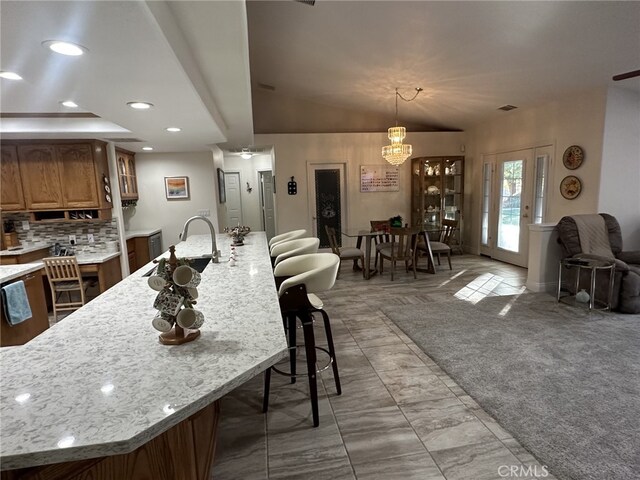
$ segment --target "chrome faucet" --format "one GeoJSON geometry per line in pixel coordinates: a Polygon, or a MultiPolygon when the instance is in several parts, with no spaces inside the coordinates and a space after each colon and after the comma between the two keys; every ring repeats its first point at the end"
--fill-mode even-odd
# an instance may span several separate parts
{"type": "Polygon", "coordinates": [[[190,223],[195,220],[201,220],[207,223],[209,227],[211,235],[212,248],[212,252],[211,257],[213,263],[219,263],[219,258],[221,254],[217,249],[216,238],[215,230],[213,225],[206,217],[198,215],[199,216],[194,216],[188,219],[185,223],[182,231],[179,235],[179,239],[183,241],[187,239],[188,233],[188,228],[190,223]]]}

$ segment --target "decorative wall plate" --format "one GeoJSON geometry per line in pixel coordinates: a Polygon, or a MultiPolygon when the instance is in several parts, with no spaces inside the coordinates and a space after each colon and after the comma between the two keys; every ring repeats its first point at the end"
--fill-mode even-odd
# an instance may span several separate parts
{"type": "Polygon", "coordinates": [[[104,185],[104,189],[107,193],[111,193],[111,190],[109,185],[104,185]]]}
{"type": "Polygon", "coordinates": [[[111,196],[108,194],[106,194],[105,197],[106,201],[110,203],[111,203],[112,199],[111,201],[111,196]]]}
{"type": "Polygon", "coordinates": [[[566,177],[561,181],[560,186],[560,191],[563,197],[567,199],[575,199],[581,193],[582,187],[581,180],[577,177],[572,175],[566,177]]]}
{"type": "Polygon", "coordinates": [[[574,145],[566,149],[563,155],[563,163],[566,168],[570,170],[574,170],[581,166],[584,159],[584,151],[580,146],[574,145]]]}

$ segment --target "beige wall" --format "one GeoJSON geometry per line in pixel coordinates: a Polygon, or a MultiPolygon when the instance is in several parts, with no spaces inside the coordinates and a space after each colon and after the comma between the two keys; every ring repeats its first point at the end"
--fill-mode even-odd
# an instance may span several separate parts
{"type": "MultiPolygon", "coordinates": [[[[211,151],[194,153],[146,153],[136,154],[136,165],[139,194],[138,205],[133,209],[126,209],[125,226],[130,230],[153,228],[162,228],[164,250],[179,241],[178,236],[186,220],[190,217],[197,214],[199,210],[210,210],[210,219],[214,225],[218,226],[217,189],[213,155],[211,151]],[[169,176],[189,176],[190,200],[166,200],[164,178],[169,176]]],[[[194,222],[189,229],[189,233],[210,233],[204,222],[194,222]]]]}
{"type": "Polygon", "coordinates": [[[598,208],[606,99],[606,91],[599,89],[572,95],[562,100],[548,103],[540,106],[507,112],[491,121],[484,122],[469,130],[469,144],[467,161],[468,173],[466,185],[467,200],[471,201],[471,215],[465,216],[466,243],[473,253],[479,250],[482,155],[552,144],[555,152],[551,161],[548,196],[548,215],[544,222],[555,222],[565,215],[596,212],[598,208]],[[576,175],[582,180],[583,190],[579,197],[573,200],[564,199],[559,192],[559,183],[566,175],[576,175]],[[566,169],[562,162],[562,154],[570,145],[579,145],[585,150],[585,159],[581,167],[573,171],[566,169]]]}
{"type": "MultiPolygon", "coordinates": [[[[276,233],[303,228],[312,231],[312,216],[309,210],[307,179],[307,164],[312,163],[344,163],[346,167],[346,222],[348,228],[369,228],[369,220],[376,218],[387,218],[401,213],[408,223],[410,217],[410,159],[400,168],[400,192],[360,193],[359,175],[361,165],[381,165],[385,163],[381,155],[381,147],[389,142],[386,133],[307,134],[280,134],[256,135],[255,140],[256,144],[274,146],[274,157],[276,181],[276,200],[277,218],[276,233]],[[291,176],[295,176],[298,186],[298,194],[294,196],[287,195],[286,185],[291,176]]],[[[413,145],[413,156],[462,155],[460,148],[465,142],[465,134],[457,132],[445,133],[409,133],[405,142],[413,145]]]]}
{"type": "MultiPolygon", "coordinates": [[[[239,172],[240,176],[241,199],[242,205],[243,225],[251,227],[251,231],[262,231],[262,220],[260,204],[260,191],[258,171],[271,170],[271,155],[255,155],[250,159],[243,159],[237,155],[233,156],[227,155],[224,159],[224,168],[225,172],[239,172]],[[247,181],[252,188],[251,192],[247,192],[247,181]]],[[[222,223],[226,223],[226,214],[225,217],[220,219],[222,223]]]]}

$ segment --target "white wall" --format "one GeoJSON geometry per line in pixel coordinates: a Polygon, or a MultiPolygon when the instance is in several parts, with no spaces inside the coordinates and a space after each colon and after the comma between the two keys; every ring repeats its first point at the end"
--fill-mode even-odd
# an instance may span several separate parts
{"type": "Polygon", "coordinates": [[[482,123],[469,130],[469,143],[467,165],[472,180],[465,183],[465,190],[471,195],[472,213],[465,218],[466,233],[472,235],[466,240],[472,251],[479,251],[482,168],[482,154],[498,153],[550,144],[554,145],[555,152],[551,161],[549,180],[547,217],[544,222],[556,222],[565,215],[598,212],[605,110],[606,106],[606,90],[598,89],[572,95],[561,100],[534,107],[515,110],[501,115],[493,120],[482,123]],[[559,190],[560,181],[567,175],[575,175],[582,180],[582,193],[574,200],[563,199],[559,190]],[[572,171],[565,168],[562,162],[563,151],[571,145],[580,145],[586,154],[582,166],[572,171]]]}
{"type": "MultiPolygon", "coordinates": [[[[242,205],[243,225],[251,227],[251,231],[262,231],[262,217],[260,205],[260,188],[258,171],[271,170],[272,166],[272,162],[271,155],[255,155],[250,159],[243,159],[236,155],[227,155],[224,159],[224,168],[225,172],[240,172],[240,177],[241,199],[242,205]],[[252,188],[251,192],[247,192],[247,181],[252,188]]],[[[222,223],[226,223],[226,214],[225,217],[220,219],[222,223]]]]}
{"type": "Polygon", "coordinates": [[[619,88],[608,89],[604,131],[604,137],[601,170],[600,192],[597,211],[608,213],[616,217],[621,226],[624,250],[640,250],[640,94],[619,88]]]}
{"type": "MultiPolygon", "coordinates": [[[[214,225],[218,226],[217,190],[214,163],[214,155],[210,151],[193,153],[136,153],[136,165],[139,199],[136,207],[127,211],[125,221],[128,230],[134,230],[152,228],[162,228],[163,242],[163,249],[167,250],[169,246],[178,242],[178,236],[186,220],[190,217],[197,214],[199,210],[210,210],[211,214],[210,219],[214,225]],[[190,200],[166,200],[164,178],[170,176],[189,176],[190,200]]],[[[204,222],[193,222],[189,228],[189,234],[210,232],[204,222]]]]}
{"type": "MultiPolygon", "coordinates": [[[[305,134],[267,134],[254,136],[256,144],[274,146],[274,157],[276,181],[276,200],[277,218],[276,233],[303,228],[312,231],[312,216],[309,210],[307,179],[307,163],[346,163],[346,218],[347,228],[370,228],[369,220],[376,218],[387,218],[401,213],[406,222],[410,221],[411,190],[410,159],[400,169],[400,192],[360,193],[360,165],[382,165],[386,163],[381,155],[381,147],[389,143],[386,133],[305,134]],[[287,195],[287,183],[294,175],[298,186],[298,194],[294,196],[287,195]]],[[[465,155],[460,150],[460,146],[465,143],[466,134],[459,132],[429,133],[408,133],[405,142],[413,145],[413,156],[465,155]]]]}

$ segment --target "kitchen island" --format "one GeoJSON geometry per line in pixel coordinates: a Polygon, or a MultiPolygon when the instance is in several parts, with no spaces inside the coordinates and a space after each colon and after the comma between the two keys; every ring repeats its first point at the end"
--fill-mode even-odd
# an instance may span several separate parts
{"type": "MultiPolygon", "coordinates": [[[[75,473],[93,468],[92,478],[177,478],[209,478],[216,420],[216,400],[287,356],[287,347],[264,232],[255,232],[246,237],[244,246],[239,247],[236,267],[227,264],[230,240],[226,235],[217,235],[218,248],[223,252],[221,264],[210,263],[202,274],[197,307],[206,317],[197,341],[178,346],[161,345],[151,322],[157,311],[151,306],[157,293],[150,289],[143,274],[154,266],[151,262],[24,346],[0,351],[0,416],[1,426],[0,460],[4,478],[19,478],[34,471],[29,468],[54,463],[50,470],[76,466],[75,473]],[[198,448],[197,439],[212,443],[198,448]]],[[[177,257],[198,256],[212,252],[209,236],[195,235],[175,246],[177,257]]],[[[81,478],[40,475],[23,478],[81,478]]]]}

